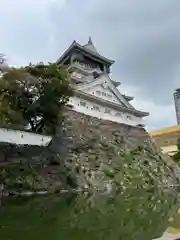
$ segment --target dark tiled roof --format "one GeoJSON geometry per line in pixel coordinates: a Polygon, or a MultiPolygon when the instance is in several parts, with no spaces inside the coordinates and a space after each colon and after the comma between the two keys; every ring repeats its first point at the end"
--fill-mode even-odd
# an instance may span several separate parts
{"type": "Polygon", "coordinates": [[[57,61],[57,63],[60,63],[64,58],[65,57],[66,57],[73,48],[76,47],[81,50],[87,53],[88,54],[92,55],[92,57],[95,57],[97,59],[101,59],[102,61],[107,63],[111,65],[112,64],[116,61],[112,60],[111,60],[105,57],[104,57],[98,53],[98,52],[94,46],[92,42],[91,38],[90,38],[87,44],[83,46],[83,45],[80,44],[75,41],[73,41],[73,42],[70,46],[62,55],[57,61]]]}

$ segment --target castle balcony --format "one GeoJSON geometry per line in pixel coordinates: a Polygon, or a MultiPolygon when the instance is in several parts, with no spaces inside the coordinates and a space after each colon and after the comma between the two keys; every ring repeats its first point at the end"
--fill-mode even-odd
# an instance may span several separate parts
{"type": "Polygon", "coordinates": [[[72,72],[71,75],[71,79],[78,83],[84,83],[82,82],[87,81],[85,76],[80,73],[76,72],[72,72]]]}
{"type": "Polygon", "coordinates": [[[77,61],[76,61],[72,63],[71,63],[68,68],[69,71],[70,69],[70,73],[72,71],[79,70],[79,71],[87,74],[88,75],[94,73],[92,72],[102,73],[102,70],[100,68],[91,66],[92,65],[88,64],[81,63],[77,61]]]}

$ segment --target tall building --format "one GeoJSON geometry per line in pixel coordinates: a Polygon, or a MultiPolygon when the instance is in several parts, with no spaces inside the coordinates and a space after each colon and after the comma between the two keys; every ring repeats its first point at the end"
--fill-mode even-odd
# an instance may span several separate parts
{"type": "Polygon", "coordinates": [[[113,81],[109,75],[111,66],[115,62],[101,55],[100,54],[95,47],[90,37],[88,43],[84,45],[81,45],[75,41],[69,47],[57,61],[58,65],[65,65],[71,73],[71,81],[74,88],[74,96],[70,100],[70,104],[72,105],[74,110],[88,115],[103,119],[135,126],[139,125],[143,125],[143,117],[148,116],[149,113],[140,111],[135,109],[130,103],[133,97],[121,94],[117,87],[120,86],[120,82],[113,81]]]}
{"type": "Polygon", "coordinates": [[[180,88],[178,89],[176,89],[173,95],[174,95],[175,108],[177,120],[177,123],[180,124],[180,88]]]}

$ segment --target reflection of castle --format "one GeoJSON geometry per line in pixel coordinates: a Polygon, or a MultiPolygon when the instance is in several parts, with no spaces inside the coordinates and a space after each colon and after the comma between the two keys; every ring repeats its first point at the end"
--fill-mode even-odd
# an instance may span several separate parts
{"type": "Polygon", "coordinates": [[[130,103],[133,97],[122,95],[117,88],[121,84],[112,80],[109,75],[111,65],[115,62],[100,55],[94,46],[90,37],[87,44],[82,46],[75,41],[70,46],[57,61],[58,64],[63,64],[68,67],[68,68],[71,73],[71,77],[72,83],[75,89],[75,93],[74,97],[69,100],[75,111],[76,111],[99,118],[109,120],[120,123],[124,123],[130,125],[138,125],[143,124],[142,118],[149,115],[148,113],[139,111],[134,108],[130,103]]]}

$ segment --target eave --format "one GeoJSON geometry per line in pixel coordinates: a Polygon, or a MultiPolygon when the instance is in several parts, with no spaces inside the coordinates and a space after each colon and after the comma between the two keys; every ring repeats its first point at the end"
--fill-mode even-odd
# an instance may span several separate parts
{"type": "Polygon", "coordinates": [[[121,83],[116,81],[112,80],[113,84],[117,87],[121,85],[121,83]]]}
{"type": "Polygon", "coordinates": [[[121,95],[128,101],[131,101],[135,98],[130,96],[125,95],[121,95]]]}
{"type": "Polygon", "coordinates": [[[149,116],[149,113],[147,112],[145,112],[134,109],[127,108],[112,102],[106,101],[100,98],[97,98],[97,97],[86,93],[79,90],[74,90],[74,95],[77,96],[82,97],[82,96],[88,100],[96,102],[96,103],[99,102],[103,105],[107,107],[110,107],[115,109],[119,111],[131,113],[138,117],[144,117],[149,116]]]}
{"type": "Polygon", "coordinates": [[[98,60],[102,60],[100,61],[104,63],[109,63],[107,64],[111,65],[116,61],[112,60],[111,60],[102,56],[99,54],[92,52],[91,52],[86,49],[81,45],[75,41],[73,41],[73,42],[70,46],[62,55],[56,62],[56,63],[60,64],[63,60],[70,52],[73,48],[76,48],[85,53],[92,56],[94,59],[98,61],[98,60]]]}

